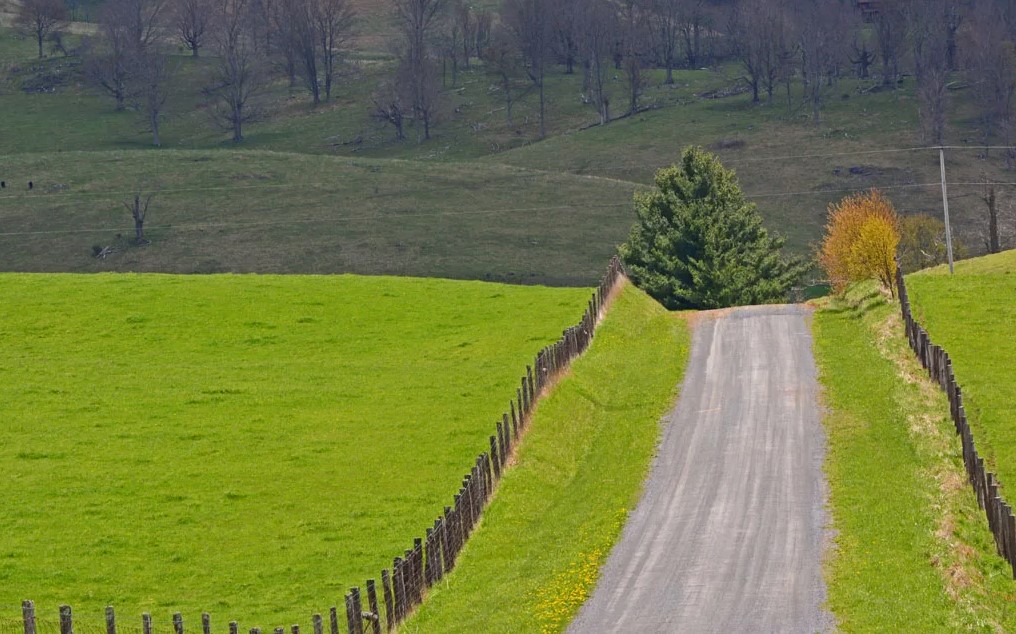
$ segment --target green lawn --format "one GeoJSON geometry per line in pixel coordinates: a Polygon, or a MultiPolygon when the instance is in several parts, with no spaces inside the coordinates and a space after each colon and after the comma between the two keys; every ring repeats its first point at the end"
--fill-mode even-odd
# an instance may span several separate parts
{"type": "MultiPolygon", "coordinates": [[[[1011,251],[957,263],[955,276],[950,276],[944,267],[909,276],[906,281],[915,318],[927,329],[932,340],[949,351],[956,377],[964,392],[964,404],[979,451],[1004,485],[1016,488],[1016,429],[1012,418],[1016,392],[1012,377],[1016,369],[1016,340],[1013,336],[1013,326],[1016,321],[1013,299],[1016,295],[1016,251],[1011,251]]],[[[1013,498],[1009,491],[1005,497],[1013,498]]]]}
{"type": "Polygon", "coordinates": [[[54,619],[58,603],[72,604],[83,626],[101,627],[102,607],[112,603],[132,623],[146,609],[166,627],[171,611],[182,610],[193,627],[202,609],[211,612],[219,626],[234,618],[246,627],[308,623],[311,614],[342,602],[342,592],[376,574],[433,522],[480,451],[533,354],[579,319],[590,291],[433,280],[321,276],[5,275],[0,275],[0,462],[5,476],[0,480],[0,605],[12,619],[22,598],[36,599],[41,618],[54,619]]]}
{"type": "Polygon", "coordinates": [[[815,349],[827,410],[825,421],[828,446],[826,465],[834,542],[825,568],[829,605],[842,632],[906,632],[1011,631],[1016,627],[1016,612],[1011,609],[1011,598],[1016,591],[1008,564],[997,554],[983,514],[965,480],[959,442],[952,425],[945,396],[924,377],[903,336],[896,304],[888,304],[872,284],[864,284],[816,312],[814,320],[815,349]]]}
{"type": "Polygon", "coordinates": [[[671,405],[681,380],[689,348],[689,333],[683,318],[667,312],[641,292],[629,285],[613,306],[588,353],[574,363],[571,371],[539,406],[513,469],[509,470],[481,524],[460,557],[457,568],[438,585],[403,632],[562,632],[595,584],[598,573],[638,497],[660,434],[659,419],[671,405]]]}

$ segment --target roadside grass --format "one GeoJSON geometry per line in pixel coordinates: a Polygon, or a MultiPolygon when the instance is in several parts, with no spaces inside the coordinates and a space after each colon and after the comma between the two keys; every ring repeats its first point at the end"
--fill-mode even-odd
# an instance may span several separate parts
{"type": "Polygon", "coordinates": [[[959,444],[949,417],[947,399],[927,378],[906,345],[896,304],[889,304],[873,285],[866,284],[853,288],[845,297],[825,300],[814,318],[815,348],[827,411],[825,421],[828,446],[826,465],[834,541],[826,566],[828,602],[842,632],[914,631],[929,632],[978,631],[1012,631],[1016,626],[1016,613],[1010,602],[1016,589],[1007,564],[997,555],[984,517],[965,478],[959,444]]]}
{"type": "Polygon", "coordinates": [[[568,285],[593,285],[633,223],[631,184],[507,167],[342,158],[254,151],[165,151],[157,152],[71,152],[0,157],[0,170],[12,184],[0,198],[0,269],[16,271],[71,272],[126,271],[196,273],[232,272],[389,274],[568,285]],[[151,246],[132,247],[133,222],[123,203],[137,190],[155,195],[145,224],[151,246]],[[92,258],[93,246],[115,246],[121,250],[106,259],[92,258]],[[36,187],[30,193],[24,184],[31,179],[36,187]]]}
{"type": "Polygon", "coordinates": [[[539,405],[528,434],[479,527],[463,551],[456,569],[440,583],[401,632],[562,632],[595,585],[599,569],[621,531],[629,510],[636,504],[660,434],[660,418],[672,404],[684,370],[690,343],[687,325],[680,316],[670,314],[630,284],[617,299],[599,330],[592,347],[539,405]]]}
{"type": "Polygon", "coordinates": [[[1016,341],[1013,337],[1014,310],[1012,301],[1016,294],[1016,250],[957,263],[956,275],[950,276],[944,267],[908,276],[906,280],[915,316],[928,331],[933,340],[949,352],[956,377],[964,392],[964,405],[980,452],[1007,490],[1007,498],[1013,498],[1012,490],[1016,487],[1016,431],[1012,419],[1016,390],[1012,377],[1016,367],[1016,341]]]}
{"type": "Polygon", "coordinates": [[[78,628],[101,630],[103,606],[114,604],[124,619],[149,611],[164,623],[179,609],[192,624],[207,610],[220,625],[237,618],[247,629],[309,622],[310,615],[341,603],[342,593],[383,568],[449,503],[461,476],[481,450],[531,356],[579,318],[590,291],[396,278],[285,276],[49,275],[1,274],[0,285],[0,462],[4,475],[0,480],[0,606],[16,606],[25,597],[36,600],[41,618],[55,619],[58,603],[73,605],[78,628]]]}

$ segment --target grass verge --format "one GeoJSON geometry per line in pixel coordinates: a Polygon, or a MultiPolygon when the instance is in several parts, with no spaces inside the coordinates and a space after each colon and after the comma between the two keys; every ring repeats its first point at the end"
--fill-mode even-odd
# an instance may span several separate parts
{"type": "Polygon", "coordinates": [[[630,285],[626,286],[598,331],[594,344],[538,407],[529,432],[481,524],[463,552],[456,570],[442,582],[402,630],[408,632],[557,632],[565,628],[595,584],[598,571],[620,533],[628,512],[637,502],[660,432],[659,419],[672,402],[683,373],[690,342],[686,324],[630,285]]]}
{"type": "Polygon", "coordinates": [[[348,587],[390,563],[450,500],[462,472],[485,446],[488,432],[514,390],[520,371],[536,351],[577,320],[589,296],[589,289],[554,289],[439,280],[339,277],[93,275],[0,275],[0,500],[0,606],[15,606],[24,598],[35,599],[42,618],[55,618],[58,603],[72,604],[81,626],[102,625],[102,607],[113,604],[131,622],[145,609],[164,624],[177,609],[192,623],[207,609],[221,626],[229,618],[264,628],[303,621],[339,601],[348,587]]]}
{"type": "Polygon", "coordinates": [[[845,298],[832,300],[814,316],[815,349],[826,401],[828,449],[826,463],[835,540],[826,568],[829,604],[843,632],[913,631],[930,632],[977,631],[1012,631],[1016,622],[1010,599],[1016,590],[1004,561],[995,554],[987,524],[964,477],[959,445],[949,418],[946,398],[930,383],[906,346],[896,305],[887,303],[874,286],[864,285],[852,290],[845,298]]]}

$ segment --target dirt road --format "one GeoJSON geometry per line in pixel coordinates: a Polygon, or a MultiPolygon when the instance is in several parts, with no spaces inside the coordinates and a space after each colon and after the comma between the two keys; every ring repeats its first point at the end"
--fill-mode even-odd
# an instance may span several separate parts
{"type": "Polygon", "coordinates": [[[667,417],[663,439],[644,495],[611,554],[596,589],[568,631],[573,634],[616,632],[797,632],[809,633],[832,630],[832,617],[822,609],[824,589],[820,570],[824,544],[823,475],[821,468],[824,446],[817,399],[817,386],[807,309],[794,306],[745,308],[704,314],[695,326],[691,358],[677,408],[667,417]]]}

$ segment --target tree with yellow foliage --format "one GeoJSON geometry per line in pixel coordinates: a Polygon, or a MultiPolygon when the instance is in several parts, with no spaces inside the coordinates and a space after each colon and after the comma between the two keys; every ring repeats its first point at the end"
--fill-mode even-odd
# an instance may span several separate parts
{"type": "Polygon", "coordinates": [[[837,204],[830,205],[826,231],[819,253],[819,263],[826,272],[835,292],[843,292],[850,283],[875,278],[892,294],[896,251],[900,241],[900,218],[890,201],[879,190],[873,189],[869,192],[847,196],[837,204]]]}

